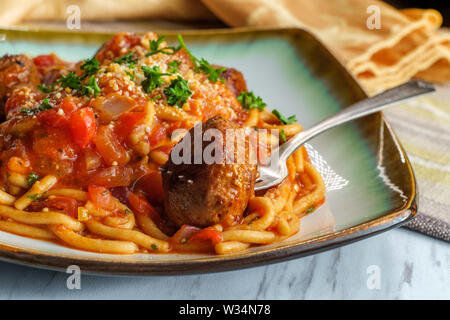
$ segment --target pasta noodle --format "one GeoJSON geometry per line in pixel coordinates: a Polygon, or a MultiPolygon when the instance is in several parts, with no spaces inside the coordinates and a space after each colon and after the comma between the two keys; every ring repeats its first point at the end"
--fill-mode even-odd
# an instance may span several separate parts
{"type": "Polygon", "coordinates": [[[6,217],[22,223],[31,224],[44,225],[61,224],[75,231],[79,231],[83,230],[83,224],[64,214],[57,212],[29,212],[15,209],[9,206],[4,205],[0,205],[0,216],[6,217]]]}
{"type": "Polygon", "coordinates": [[[94,220],[90,220],[86,222],[87,228],[91,231],[95,233],[109,238],[123,240],[131,241],[145,248],[153,251],[166,252],[169,250],[169,243],[166,241],[159,240],[151,237],[143,233],[136,231],[109,227],[102,224],[94,220]]]}
{"type": "Polygon", "coordinates": [[[107,240],[90,238],[82,236],[75,232],[60,225],[58,226],[51,226],[50,228],[54,233],[57,236],[63,241],[71,245],[71,246],[85,250],[98,252],[105,253],[131,254],[139,250],[136,244],[130,241],[123,241],[107,240]]]}
{"type": "Polygon", "coordinates": [[[42,180],[36,181],[32,187],[23,195],[15,201],[14,205],[16,209],[23,210],[35,200],[42,196],[45,192],[49,190],[57,181],[57,177],[50,175],[46,175],[42,180]]]}
{"type": "Polygon", "coordinates": [[[55,239],[55,235],[51,232],[47,230],[25,224],[19,223],[12,221],[6,221],[0,220],[0,230],[6,231],[12,233],[25,236],[34,238],[47,240],[51,240],[55,239]]]}

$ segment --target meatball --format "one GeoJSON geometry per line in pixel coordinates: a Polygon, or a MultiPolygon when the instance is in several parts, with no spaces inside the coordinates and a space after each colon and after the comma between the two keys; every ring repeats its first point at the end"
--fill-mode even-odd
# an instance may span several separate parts
{"type": "Polygon", "coordinates": [[[221,161],[207,162],[203,158],[201,164],[194,164],[194,128],[192,128],[179,144],[191,145],[190,163],[174,164],[172,155],[177,148],[172,149],[169,161],[163,166],[162,171],[163,186],[165,195],[164,209],[167,219],[178,227],[185,224],[201,227],[207,227],[221,222],[231,224],[242,217],[250,198],[254,193],[254,186],[257,173],[257,168],[252,155],[248,137],[245,135],[245,156],[237,154],[244,149],[227,147],[232,144],[226,142],[227,129],[243,129],[235,123],[225,119],[220,116],[216,116],[202,124],[202,136],[209,129],[218,129],[224,138],[210,141],[202,141],[202,151],[208,145],[217,143],[217,150],[221,150],[221,161]],[[244,161],[236,161],[240,159],[244,161]]]}
{"type": "Polygon", "coordinates": [[[31,58],[24,55],[5,55],[0,58],[0,117],[4,117],[4,105],[7,99],[15,88],[22,86],[36,86],[39,82],[39,78],[35,67],[31,58]]]}

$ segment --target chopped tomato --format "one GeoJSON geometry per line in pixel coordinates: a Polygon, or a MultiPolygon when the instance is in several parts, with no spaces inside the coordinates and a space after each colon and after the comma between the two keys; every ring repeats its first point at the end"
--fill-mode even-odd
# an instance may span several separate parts
{"type": "Polygon", "coordinates": [[[45,111],[38,114],[39,119],[46,124],[53,127],[68,129],[70,123],[69,121],[72,114],[77,108],[76,102],[69,98],[65,98],[59,105],[60,106],[45,111]],[[62,109],[63,112],[60,112],[59,109],[62,109]]]}
{"type": "Polygon", "coordinates": [[[223,241],[223,237],[221,233],[215,229],[211,227],[207,227],[195,233],[189,238],[189,242],[194,241],[203,241],[210,240],[212,243],[214,245],[223,241]]]}
{"type": "Polygon", "coordinates": [[[55,60],[53,55],[49,54],[51,55],[40,55],[34,58],[33,61],[36,66],[41,67],[49,67],[54,65],[55,64],[55,60]]]}
{"type": "Polygon", "coordinates": [[[94,113],[91,108],[87,107],[88,108],[83,108],[73,113],[70,119],[70,125],[72,137],[76,144],[81,148],[86,148],[89,144],[95,134],[96,129],[96,125],[94,113]]]}
{"type": "Polygon", "coordinates": [[[88,189],[88,196],[89,200],[100,208],[107,210],[113,210],[117,207],[112,196],[108,189],[104,187],[94,186],[89,186],[88,189]]]}
{"type": "Polygon", "coordinates": [[[53,209],[64,212],[66,214],[76,219],[77,215],[78,204],[76,200],[72,198],[63,196],[55,196],[54,198],[46,200],[46,205],[50,210],[53,209]]]}
{"type": "Polygon", "coordinates": [[[156,224],[160,224],[161,222],[161,218],[159,214],[153,207],[153,206],[142,197],[130,191],[129,196],[129,201],[132,208],[137,214],[142,215],[149,216],[156,224]]]}
{"type": "Polygon", "coordinates": [[[128,160],[128,156],[124,147],[123,147],[111,128],[108,126],[100,126],[97,131],[97,133],[94,138],[94,142],[99,153],[110,166],[116,162],[117,165],[121,165],[125,164],[128,160]]]}
{"type": "Polygon", "coordinates": [[[109,188],[121,186],[128,186],[132,181],[133,168],[126,167],[116,166],[112,166],[107,168],[99,169],[93,174],[89,180],[89,183],[95,185],[107,187],[109,188]]]}
{"type": "Polygon", "coordinates": [[[132,33],[122,32],[117,34],[110,40],[104,45],[100,49],[95,56],[101,63],[108,55],[109,50],[114,53],[114,55],[118,57],[123,55],[123,50],[133,47],[139,44],[141,40],[140,36],[132,33]]]}
{"type": "Polygon", "coordinates": [[[55,196],[50,199],[47,199],[43,201],[35,201],[30,205],[29,209],[32,211],[40,211],[44,208],[48,208],[51,211],[55,211],[62,212],[71,217],[76,218],[78,214],[78,202],[74,199],[70,197],[62,196],[55,196]]]}
{"type": "Polygon", "coordinates": [[[157,205],[162,205],[164,198],[164,192],[162,182],[162,176],[160,171],[154,171],[140,178],[136,184],[136,188],[142,191],[150,202],[157,205]]]}
{"type": "Polygon", "coordinates": [[[63,129],[50,128],[46,129],[33,131],[34,136],[33,143],[33,150],[38,156],[42,157],[48,157],[54,160],[75,160],[77,156],[76,147],[73,143],[72,139],[68,135],[63,129]]]}
{"type": "Polygon", "coordinates": [[[151,146],[155,146],[167,136],[167,130],[164,126],[159,124],[155,124],[152,129],[149,136],[149,142],[151,146]]]}
{"type": "Polygon", "coordinates": [[[120,116],[115,127],[115,133],[117,134],[118,138],[122,140],[122,141],[125,140],[139,122],[144,118],[145,114],[144,112],[127,112],[120,116]]]}

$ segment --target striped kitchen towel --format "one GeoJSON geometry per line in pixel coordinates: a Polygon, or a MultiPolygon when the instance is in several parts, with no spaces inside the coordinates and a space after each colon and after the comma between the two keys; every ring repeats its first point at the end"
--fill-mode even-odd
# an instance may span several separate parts
{"type": "Polygon", "coordinates": [[[450,241],[450,85],[437,85],[437,92],[433,95],[416,99],[394,108],[389,109],[384,112],[386,117],[393,127],[408,155],[413,167],[416,176],[419,192],[419,215],[409,223],[406,227],[446,241],[450,241]]]}

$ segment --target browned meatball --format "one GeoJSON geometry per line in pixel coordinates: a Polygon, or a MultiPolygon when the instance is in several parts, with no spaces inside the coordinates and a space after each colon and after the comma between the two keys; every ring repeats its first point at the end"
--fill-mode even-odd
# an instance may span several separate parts
{"type": "MultiPolygon", "coordinates": [[[[191,164],[174,164],[172,156],[173,149],[169,160],[162,169],[163,186],[165,193],[165,213],[168,219],[177,226],[187,224],[202,227],[209,226],[221,222],[230,223],[241,218],[246,207],[249,199],[253,194],[254,185],[257,171],[256,164],[251,162],[248,138],[245,139],[245,155],[239,163],[228,161],[233,158],[238,160],[238,148],[226,148],[226,130],[241,128],[236,124],[219,116],[215,116],[202,124],[202,133],[209,129],[214,128],[219,130],[224,138],[212,143],[218,143],[222,151],[221,158],[229,160],[218,163],[206,164],[204,160],[201,164],[194,164],[194,128],[190,129],[189,134],[180,143],[191,144],[191,164]]],[[[203,149],[213,142],[203,142],[203,149]]]]}
{"type": "Polygon", "coordinates": [[[35,67],[31,58],[24,55],[5,55],[0,58],[0,117],[3,117],[4,113],[4,104],[14,89],[24,85],[34,86],[39,83],[39,78],[35,67]]]}

